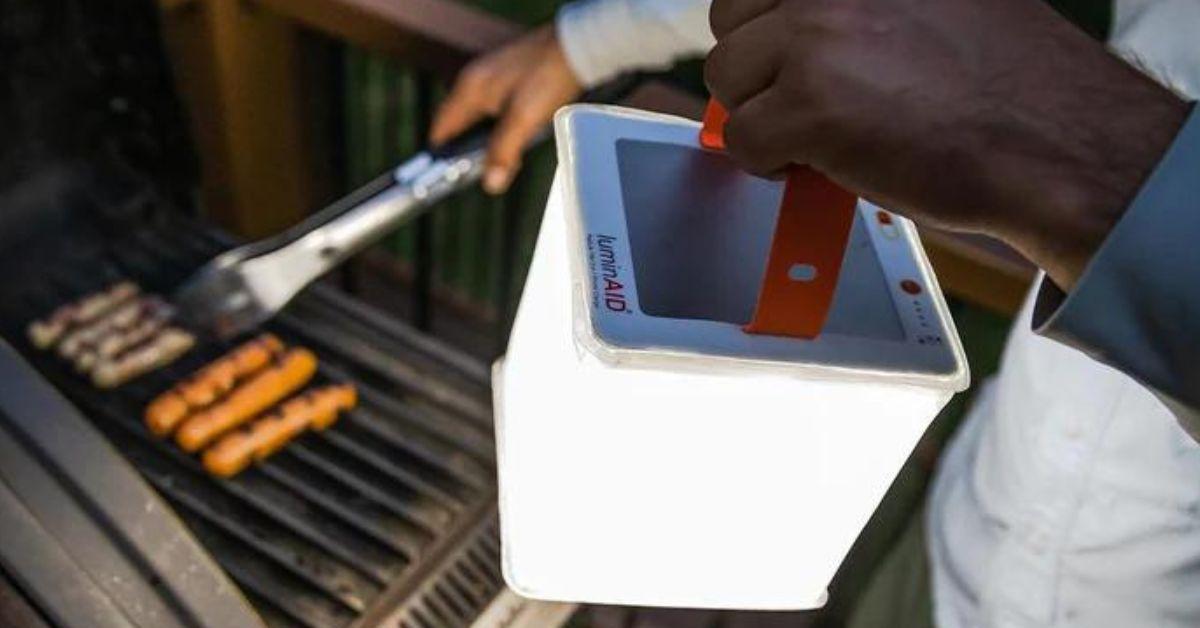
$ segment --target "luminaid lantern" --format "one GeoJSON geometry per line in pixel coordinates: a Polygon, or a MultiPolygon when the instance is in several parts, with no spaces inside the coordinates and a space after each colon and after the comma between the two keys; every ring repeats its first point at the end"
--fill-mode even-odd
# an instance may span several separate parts
{"type": "MultiPolygon", "coordinates": [[[[757,609],[806,609],[823,605],[827,585],[924,430],[949,399],[968,385],[968,369],[956,331],[911,222],[864,201],[858,201],[828,314],[815,339],[748,333],[767,270],[782,260],[770,259],[784,185],[743,174],[726,156],[700,147],[697,124],[683,119],[603,106],[573,106],[560,111],[555,122],[559,162],[506,357],[494,367],[503,568],[508,585],[527,597],[594,603],[757,609]]],[[[781,268],[792,282],[812,282],[822,271],[793,251],[781,268]]]]}

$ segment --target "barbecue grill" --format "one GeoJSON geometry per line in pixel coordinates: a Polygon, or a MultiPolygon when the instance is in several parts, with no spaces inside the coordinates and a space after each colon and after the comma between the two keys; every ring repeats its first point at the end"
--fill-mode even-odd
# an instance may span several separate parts
{"type": "Polygon", "coordinates": [[[310,347],[322,358],[318,380],[356,383],[362,403],[329,431],[305,435],[274,457],[225,482],[208,477],[194,458],[149,434],[140,417],[149,399],[233,346],[212,342],[192,351],[180,361],[112,391],[99,391],[54,354],[36,351],[24,338],[25,324],[63,302],[94,291],[119,278],[132,278],[149,290],[164,292],[229,243],[224,238],[147,196],[125,209],[140,217],[135,227],[115,232],[69,219],[55,241],[0,257],[6,275],[32,281],[9,281],[0,292],[0,332],[43,376],[70,399],[161,494],[271,625],[322,627],[386,622],[404,626],[468,625],[501,591],[495,518],[495,483],[487,373],[481,364],[328,286],[317,286],[303,295],[268,327],[286,342],[310,347]]]}
{"type": "Polygon", "coordinates": [[[0,96],[0,112],[24,123],[0,154],[0,335],[15,351],[0,346],[0,518],[10,542],[0,540],[1,612],[9,599],[24,617],[33,609],[53,625],[84,614],[92,625],[193,626],[248,622],[313,628],[380,625],[419,628],[517,624],[532,612],[539,627],[563,622],[570,608],[524,602],[506,592],[500,574],[489,378],[484,365],[326,283],[305,291],[266,327],[287,343],[310,347],[321,359],[316,382],[354,382],[361,402],[328,431],[303,435],[279,453],[230,480],[215,480],[190,456],[151,435],[140,418],[148,400],[235,345],[208,340],[175,363],[111,391],[100,391],[51,353],[34,350],[25,337],[25,325],[61,305],[124,277],[166,295],[202,264],[235,242],[195,217],[179,177],[188,170],[177,119],[162,115],[161,98],[146,106],[139,97],[169,92],[161,58],[125,48],[155,42],[153,19],[127,5],[68,1],[0,6],[10,24],[0,31],[13,62],[10,89],[0,96]]]}

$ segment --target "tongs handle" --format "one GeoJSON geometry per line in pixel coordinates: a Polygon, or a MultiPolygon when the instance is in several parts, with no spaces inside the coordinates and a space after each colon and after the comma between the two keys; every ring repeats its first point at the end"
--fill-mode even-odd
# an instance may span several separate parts
{"type": "Polygon", "coordinates": [[[435,158],[444,158],[467,154],[485,150],[497,125],[497,119],[488,117],[480,120],[453,138],[449,140],[431,148],[428,152],[435,158]]]}
{"type": "Polygon", "coordinates": [[[482,176],[484,149],[478,148],[464,153],[439,157],[424,153],[407,162],[392,173],[392,184],[317,229],[314,233],[322,239],[323,253],[335,263],[356,252],[418,216],[438,201],[457,191],[473,185],[482,176]]]}
{"type": "Polygon", "coordinates": [[[315,248],[328,267],[332,267],[404,224],[414,219],[438,201],[455,192],[473,185],[481,177],[487,142],[494,124],[491,120],[477,124],[458,137],[433,150],[421,153],[298,225],[291,241],[315,248]]]}

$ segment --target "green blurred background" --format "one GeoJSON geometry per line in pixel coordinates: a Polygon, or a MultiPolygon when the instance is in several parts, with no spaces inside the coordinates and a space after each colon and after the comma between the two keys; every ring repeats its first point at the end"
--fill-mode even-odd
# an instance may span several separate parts
{"type": "MultiPolygon", "coordinates": [[[[365,182],[417,151],[417,76],[386,56],[349,47],[344,54],[344,122],[347,183],[352,187],[365,182]]],[[[434,278],[442,292],[492,321],[505,310],[499,308],[501,264],[496,263],[500,256],[502,200],[490,198],[477,189],[454,197],[432,215],[433,228],[434,278]]],[[[517,221],[518,242],[513,283],[508,293],[515,300],[528,263],[554,166],[553,148],[545,143],[527,154],[522,176],[524,184],[514,190],[519,197],[508,201],[517,221]]],[[[479,0],[472,4],[531,26],[551,19],[560,0],[479,0]]],[[[386,245],[403,265],[412,263],[415,244],[415,227],[411,226],[397,232],[386,245]]],[[[436,98],[445,93],[445,85],[435,88],[436,98]]]]}

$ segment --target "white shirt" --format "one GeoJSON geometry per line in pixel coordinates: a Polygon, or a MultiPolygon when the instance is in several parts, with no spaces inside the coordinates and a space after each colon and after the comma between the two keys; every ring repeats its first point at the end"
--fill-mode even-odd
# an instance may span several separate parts
{"type": "Polygon", "coordinates": [[[715,44],[708,21],[709,0],[578,0],[560,8],[556,20],[556,29],[568,63],[584,88],[590,88],[625,71],[666,69],[679,58],[702,56],[715,44]]]}
{"type": "MultiPolygon", "coordinates": [[[[1066,346],[1030,332],[1031,298],[1014,326],[999,375],[984,385],[965,423],[941,461],[926,514],[936,623],[946,628],[1067,626],[1127,628],[1200,626],[1200,448],[1155,396],[1130,378],[1066,346]]],[[[589,87],[624,70],[663,67],[679,57],[705,53],[712,45],[705,0],[586,0],[567,6],[558,17],[558,30],[570,65],[589,87]]],[[[1112,48],[1185,94],[1200,95],[1200,0],[1117,0],[1112,48]]]]}
{"type": "Polygon", "coordinates": [[[927,513],[927,538],[932,564],[935,619],[939,626],[1193,627],[1200,625],[1200,449],[1154,395],[1128,377],[1069,347],[1031,333],[1029,302],[1013,328],[998,377],[983,387],[965,424],[940,463],[927,513]]]}

